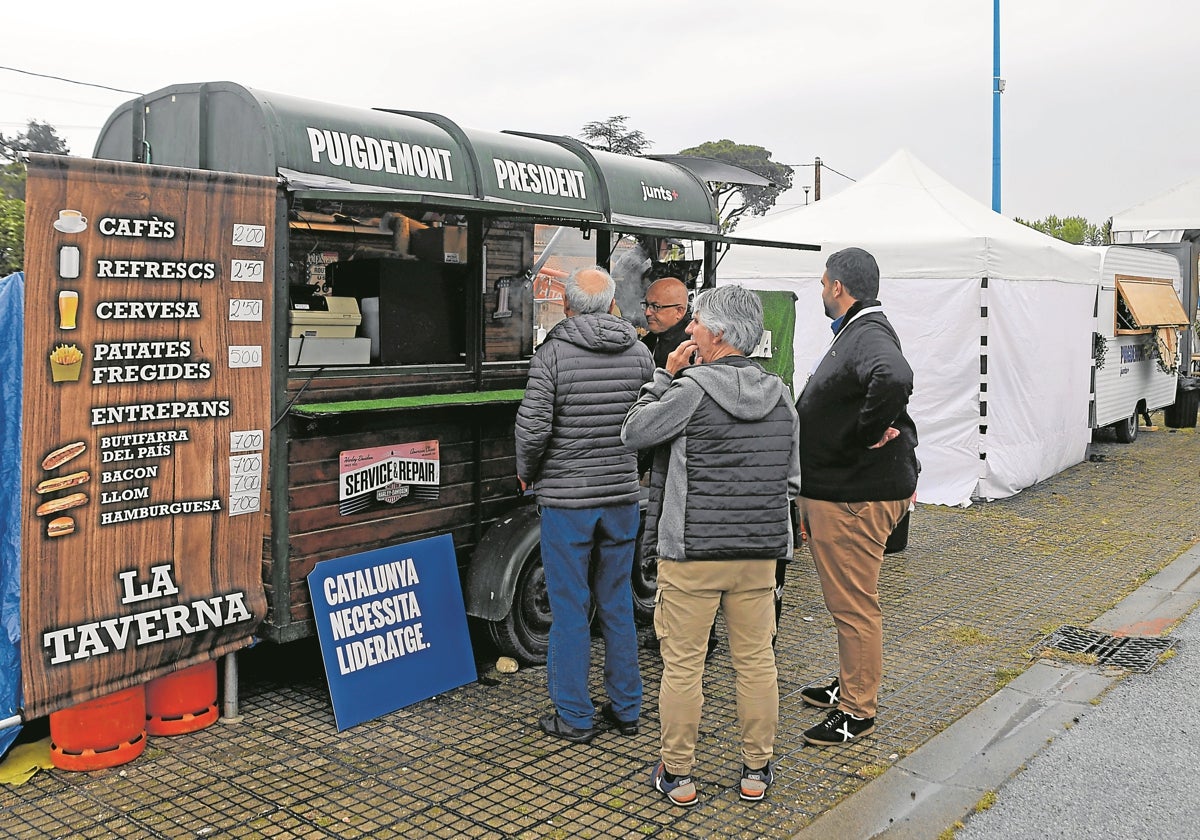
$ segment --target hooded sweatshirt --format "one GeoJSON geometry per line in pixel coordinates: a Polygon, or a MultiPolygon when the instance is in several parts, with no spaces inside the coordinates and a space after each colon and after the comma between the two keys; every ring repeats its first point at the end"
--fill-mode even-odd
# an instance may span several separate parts
{"type": "Polygon", "coordinates": [[[643,547],[646,555],[675,560],[760,559],[789,559],[793,551],[789,501],[799,492],[798,422],[788,388],[779,377],[765,372],[756,362],[741,356],[728,356],[710,363],[684,369],[674,379],[663,369],[657,369],[625,419],[620,435],[629,446],[639,449],[658,447],[651,472],[650,500],[643,547]]]}
{"type": "Polygon", "coordinates": [[[640,388],[651,376],[654,366],[649,350],[639,341],[633,325],[611,314],[588,314],[569,317],[554,326],[531,360],[528,385],[516,417],[516,462],[518,476],[531,485],[541,506],[578,509],[638,502],[639,493],[635,451],[621,442],[620,425],[640,388]]]}

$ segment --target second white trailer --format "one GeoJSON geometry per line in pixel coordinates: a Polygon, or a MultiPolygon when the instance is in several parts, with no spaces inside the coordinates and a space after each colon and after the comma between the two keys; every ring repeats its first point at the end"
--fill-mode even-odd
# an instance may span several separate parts
{"type": "Polygon", "coordinates": [[[1119,441],[1130,443],[1136,438],[1140,417],[1174,404],[1179,367],[1178,329],[1190,325],[1180,301],[1181,281],[1178,262],[1168,254],[1148,249],[1108,246],[1102,248],[1100,283],[1097,290],[1093,344],[1094,371],[1090,418],[1092,428],[1113,427],[1119,441]]]}

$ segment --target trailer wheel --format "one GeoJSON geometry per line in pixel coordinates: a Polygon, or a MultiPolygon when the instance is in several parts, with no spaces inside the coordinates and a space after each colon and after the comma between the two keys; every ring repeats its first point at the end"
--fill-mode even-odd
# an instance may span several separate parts
{"type": "Polygon", "coordinates": [[[527,665],[541,665],[546,663],[548,651],[549,631],[552,620],[550,604],[540,552],[540,545],[536,545],[526,557],[519,573],[511,607],[507,615],[500,620],[488,622],[489,633],[493,641],[502,652],[515,658],[527,665]]]}
{"type": "Polygon", "coordinates": [[[643,516],[636,543],[631,579],[631,585],[633,596],[635,623],[642,626],[650,626],[653,620],[657,582],[657,563],[654,555],[644,556],[642,549],[642,538],[644,527],[644,516],[643,516]]]}
{"type": "Polygon", "coordinates": [[[1135,412],[1131,417],[1113,424],[1117,440],[1122,443],[1128,444],[1134,442],[1138,434],[1138,414],[1135,412]]]}

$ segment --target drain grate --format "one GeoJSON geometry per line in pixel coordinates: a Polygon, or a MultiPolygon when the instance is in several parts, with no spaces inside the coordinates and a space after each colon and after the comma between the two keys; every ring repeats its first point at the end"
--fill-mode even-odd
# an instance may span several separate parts
{"type": "Polygon", "coordinates": [[[1084,628],[1068,625],[1060,628],[1049,634],[1031,650],[1031,655],[1036,658],[1045,649],[1052,648],[1063,652],[1094,655],[1098,664],[1113,665],[1141,672],[1149,671],[1157,662],[1162,653],[1174,647],[1177,643],[1176,639],[1169,637],[1148,637],[1114,636],[1084,628]]]}

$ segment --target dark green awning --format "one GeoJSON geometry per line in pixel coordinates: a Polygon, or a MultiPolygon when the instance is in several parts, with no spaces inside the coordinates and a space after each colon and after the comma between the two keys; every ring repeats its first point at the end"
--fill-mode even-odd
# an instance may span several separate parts
{"type": "Polygon", "coordinates": [[[447,117],[427,112],[349,107],[249,89],[229,81],[168,87],[125,103],[109,118],[97,141],[94,157],[260,175],[280,176],[289,192],[300,198],[416,204],[567,223],[576,222],[613,230],[668,237],[721,240],[715,201],[702,179],[688,169],[665,161],[593,150],[572,137],[463,129],[447,117]]]}

